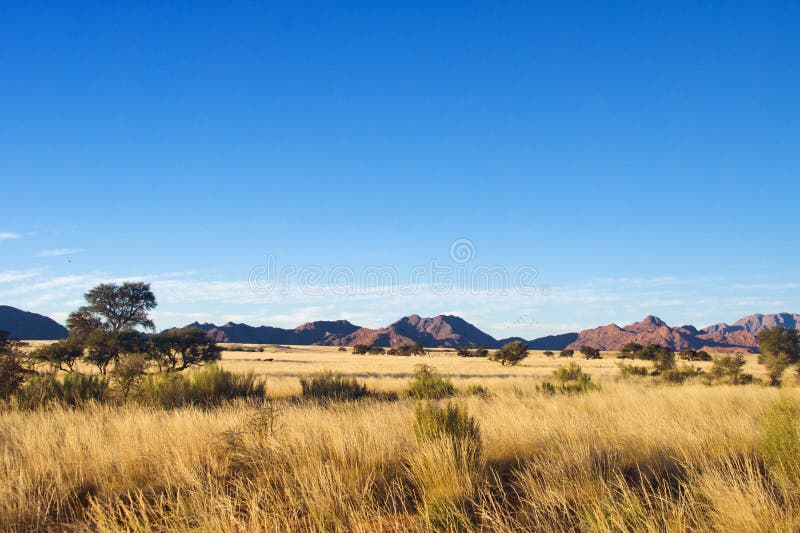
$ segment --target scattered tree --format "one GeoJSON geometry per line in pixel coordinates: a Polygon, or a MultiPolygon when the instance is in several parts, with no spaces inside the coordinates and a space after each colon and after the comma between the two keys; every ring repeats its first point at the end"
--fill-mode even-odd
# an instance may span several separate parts
{"type": "Polygon", "coordinates": [[[570,349],[564,349],[559,352],[559,357],[562,358],[572,358],[574,355],[574,350],[570,349]]]}
{"type": "Polygon", "coordinates": [[[25,356],[20,347],[20,341],[9,338],[9,333],[5,331],[0,331],[0,398],[6,398],[15,393],[19,390],[29,377],[35,373],[29,366],[25,356]]]}
{"type": "Polygon", "coordinates": [[[48,365],[53,371],[74,372],[76,363],[84,356],[84,344],[81,339],[75,336],[71,336],[66,339],[58,341],[40,346],[31,352],[30,356],[34,362],[48,365]]]}
{"type": "Polygon", "coordinates": [[[498,361],[503,365],[508,365],[513,366],[517,364],[522,360],[528,356],[528,346],[520,341],[512,341],[503,346],[501,349],[493,353],[490,357],[491,360],[498,361]]]}
{"type": "Polygon", "coordinates": [[[352,353],[356,355],[364,355],[368,353],[369,353],[370,347],[366,345],[360,344],[356,344],[358,345],[354,345],[352,349],[352,353]]]}
{"type": "Polygon", "coordinates": [[[153,335],[150,339],[151,352],[150,357],[158,365],[159,370],[171,372],[181,371],[193,366],[197,366],[207,363],[221,360],[221,349],[213,340],[209,339],[204,331],[197,328],[188,327],[181,329],[172,329],[165,332],[153,335]]]}
{"type": "Polygon", "coordinates": [[[800,358],[800,338],[797,330],[784,328],[777,326],[772,328],[765,329],[758,333],[758,337],[761,353],[759,360],[767,369],[771,385],[776,386],[780,385],[782,374],[789,365],[797,363],[800,358]]]}
{"type": "Polygon", "coordinates": [[[543,355],[549,358],[551,358],[555,355],[553,351],[547,350],[543,352],[543,355]]]}

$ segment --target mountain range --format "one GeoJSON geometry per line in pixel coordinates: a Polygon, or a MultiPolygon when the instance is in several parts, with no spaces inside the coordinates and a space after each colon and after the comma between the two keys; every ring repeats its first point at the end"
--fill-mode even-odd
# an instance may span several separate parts
{"type": "Polygon", "coordinates": [[[439,315],[430,319],[411,314],[383,328],[374,329],[359,327],[345,320],[309,322],[294,329],[287,329],[264,326],[257,327],[229,322],[221,326],[197,323],[189,324],[207,332],[210,337],[220,342],[279,344],[310,344],[340,346],[360,344],[380,346],[397,346],[415,343],[428,347],[451,347],[477,345],[495,349],[512,340],[526,341],[530,349],[543,350],[579,349],[583,346],[590,346],[604,350],[617,350],[629,342],[644,344],[660,344],[676,350],[693,349],[704,349],[712,351],[756,351],[758,347],[757,334],[763,329],[775,326],[800,329],[800,314],[779,313],[765,315],[756,314],[745,317],[730,325],[725,323],[715,324],[699,330],[690,324],[673,328],[655,316],[649,316],[639,322],[624,326],[614,324],[573,332],[527,340],[519,337],[496,339],[459,317],[451,315],[439,315]]]}
{"type": "MultiPolygon", "coordinates": [[[[690,325],[674,327],[651,315],[638,322],[623,326],[611,324],[581,331],[530,339],[516,337],[496,339],[458,316],[442,315],[427,318],[416,315],[407,316],[385,327],[374,329],[357,326],[346,320],[308,322],[293,329],[228,322],[222,325],[195,322],[187,325],[201,329],[217,342],[344,346],[359,344],[388,347],[419,343],[427,347],[444,347],[449,348],[474,345],[497,349],[509,341],[518,340],[526,342],[532,350],[545,350],[578,349],[584,346],[591,346],[603,350],[617,350],[627,343],[658,344],[677,350],[691,349],[713,351],[758,351],[757,334],[763,329],[776,326],[800,330],[800,314],[786,313],[749,315],[731,324],[719,323],[700,329],[690,325]]],[[[7,306],[0,306],[0,330],[9,331],[12,337],[30,340],[52,340],[66,337],[67,329],[48,317],[7,306]]]]}

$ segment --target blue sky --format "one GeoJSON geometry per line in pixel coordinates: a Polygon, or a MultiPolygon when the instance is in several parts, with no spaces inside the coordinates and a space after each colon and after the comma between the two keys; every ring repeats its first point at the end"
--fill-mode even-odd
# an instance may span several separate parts
{"type": "Polygon", "coordinates": [[[0,221],[0,302],[63,319],[95,282],[138,278],[152,282],[160,304],[155,316],[159,328],[196,320],[294,326],[307,320],[345,318],[366,326],[382,325],[407,314],[456,313],[494,335],[534,337],[612,322],[627,323],[653,313],[674,324],[731,321],[751,312],[800,311],[796,185],[800,169],[800,5],[796,3],[558,3],[512,2],[128,3],[5,3],[0,9],[0,175],[4,199],[0,221]],[[488,266],[510,279],[519,269],[536,268],[532,290],[498,290],[488,282],[443,292],[410,274],[434,262],[470,276],[488,266]],[[284,291],[254,291],[251,274],[270,259],[280,268],[319,275],[314,283],[291,276],[284,291]],[[374,269],[393,273],[398,291],[360,283],[374,269]],[[463,264],[450,256],[452,243],[468,242],[471,254],[463,264]],[[330,282],[344,271],[360,282],[344,291],[330,282]]]}

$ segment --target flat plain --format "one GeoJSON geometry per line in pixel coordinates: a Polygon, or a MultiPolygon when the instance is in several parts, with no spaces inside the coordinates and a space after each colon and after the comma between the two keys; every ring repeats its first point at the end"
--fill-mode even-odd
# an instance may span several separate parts
{"type": "MultiPolygon", "coordinates": [[[[800,493],[796,479],[763,457],[764,415],[781,402],[797,402],[800,396],[794,387],[706,385],[694,381],[671,386],[650,378],[619,378],[613,353],[599,360],[574,359],[600,388],[583,394],[542,394],[536,386],[569,359],[548,358],[538,351],[513,368],[483,359],[462,358],[441,349],[424,356],[357,356],[327,347],[265,346],[262,352],[225,351],[221,366],[236,372],[252,372],[266,379],[269,400],[256,404],[238,401],[216,408],[191,407],[167,409],[131,404],[91,404],[77,408],[52,406],[29,410],[9,408],[0,413],[0,530],[199,531],[794,531],[800,528],[800,493]],[[454,383],[457,395],[448,401],[473,418],[478,433],[470,441],[421,438],[416,430],[422,402],[403,395],[419,363],[429,364],[454,383]],[[325,368],[358,378],[373,390],[399,393],[397,398],[321,403],[301,398],[299,380],[325,368]],[[469,385],[484,386],[477,395],[469,385]]],[[[761,375],[755,356],[749,355],[746,370],[761,375]]]]}

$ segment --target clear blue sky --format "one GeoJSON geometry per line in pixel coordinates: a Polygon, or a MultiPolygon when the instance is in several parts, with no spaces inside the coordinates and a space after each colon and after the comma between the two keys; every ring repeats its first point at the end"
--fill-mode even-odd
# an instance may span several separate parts
{"type": "Polygon", "coordinates": [[[796,2],[627,3],[443,2],[337,2],[268,4],[260,2],[5,2],[0,9],[0,172],[3,202],[0,223],[0,302],[63,318],[96,281],[131,278],[151,280],[161,302],[156,317],[159,328],[199,319],[294,326],[307,319],[347,318],[373,327],[407,314],[457,313],[493,334],[531,337],[610,322],[629,322],[653,312],[671,323],[731,321],[750,312],[800,311],[797,188],[800,166],[800,5],[796,2]],[[270,254],[280,266],[365,269],[371,265],[392,265],[403,281],[416,265],[450,261],[451,242],[468,238],[476,252],[464,267],[498,266],[509,272],[528,264],[538,271],[536,294],[432,292],[422,284],[409,296],[297,291],[298,280],[283,294],[256,295],[248,286],[249,273],[270,254]]]}

